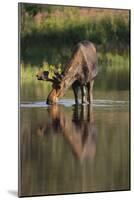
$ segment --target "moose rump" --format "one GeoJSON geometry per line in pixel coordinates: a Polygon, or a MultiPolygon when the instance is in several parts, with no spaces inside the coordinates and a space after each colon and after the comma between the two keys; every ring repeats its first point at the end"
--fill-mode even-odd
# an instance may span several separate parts
{"type": "Polygon", "coordinates": [[[81,89],[82,99],[82,103],[87,102],[91,103],[92,99],[93,99],[92,94],[93,85],[94,79],[96,76],[98,72],[97,67],[97,56],[96,49],[93,43],[92,43],[88,41],[82,41],[77,44],[72,52],[72,54],[70,58],[65,65],[64,68],[63,76],[61,80],[58,84],[53,84],[53,87],[47,98],[47,103],[50,104],[56,103],[57,100],[64,95],[68,88],[72,85],[72,86],[74,93],[75,99],[75,103],[78,103],[78,92],[79,88],[81,89]]]}

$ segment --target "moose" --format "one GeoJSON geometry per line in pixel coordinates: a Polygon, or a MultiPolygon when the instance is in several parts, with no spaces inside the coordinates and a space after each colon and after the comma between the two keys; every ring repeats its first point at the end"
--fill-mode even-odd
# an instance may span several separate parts
{"type": "Polygon", "coordinates": [[[57,102],[59,97],[63,97],[69,87],[72,86],[72,87],[74,94],[75,99],[75,103],[78,104],[78,95],[79,89],[81,90],[82,102],[83,103],[87,103],[91,104],[93,100],[93,95],[92,93],[94,80],[98,73],[97,58],[96,48],[95,48],[94,44],[88,41],[82,41],[77,44],[74,48],[72,52],[72,54],[70,58],[65,65],[64,68],[63,72],[61,74],[57,73],[55,73],[54,77],[50,78],[49,77],[49,72],[47,71],[37,74],[37,79],[40,80],[44,80],[52,82],[52,89],[47,98],[47,104],[53,104],[57,102]]]}

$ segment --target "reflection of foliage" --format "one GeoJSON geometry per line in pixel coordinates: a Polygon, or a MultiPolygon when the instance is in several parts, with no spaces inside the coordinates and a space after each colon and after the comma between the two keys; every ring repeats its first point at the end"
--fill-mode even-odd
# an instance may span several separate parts
{"type": "MultiPolygon", "coordinates": [[[[36,195],[52,194],[68,192],[82,192],[109,190],[117,189],[120,190],[127,189],[129,185],[129,169],[128,165],[129,161],[129,140],[128,123],[129,123],[127,110],[115,109],[110,109],[99,108],[95,110],[95,120],[99,133],[97,143],[97,156],[94,161],[88,160],[82,163],[75,158],[72,153],[72,149],[69,147],[62,134],[58,134],[53,131],[50,125],[52,123],[46,108],[45,108],[27,109],[21,109],[21,167],[22,165],[21,172],[22,195],[36,195]],[[37,129],[40,127],[47,127],[48,124],[48,129],[41,138],[37,133],[37,129]]],[[[72,114],[72,107],[63,107],[63,111],[71,120],[72,114]]],[[[58,133],[61,133],[60,129],[58,133]]],[[[62,121],[64,121],[63,117],[62,121]]]]}
{"type": "MultiPolygon", "coordinates": [[[[95,81],[95,88],[100,90],[111,89],[118,89],[120,90],[129,89],[129,61],[128,56],[127,56],[113,55],[109,53],[110,54],[100,54],[98,55],[99,59],[99,74],[95,81]]],[[[60,73],[64,70],[60,62],[58,65],[53,65],[49,64],[46,62],[44,62],[42,66],[39,69],[37,66],[33,66],[33,67],[29,64],[26,65],[22,64],[21,65],[21,83],[35,83],[39,84],[39,80],[38,83],[36,79],[36,75],[40,70],[43,71],[49,71],[49,78],[51,78],[54,76],[54,72],[56,72],[60,73]]],[[[48,85],[50,84],[45,82],[44,86],[48,85]]]]}

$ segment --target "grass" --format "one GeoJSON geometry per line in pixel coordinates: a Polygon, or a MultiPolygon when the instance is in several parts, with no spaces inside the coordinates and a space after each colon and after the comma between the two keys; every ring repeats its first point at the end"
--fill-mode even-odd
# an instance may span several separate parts
{"type": "Polygon", "coordinates": [[[102,65],[108,67],[106,66],[110,66],[107,68],[111,69],[111,68],[115,69],[115,67],[117,71],[119,69],[123,67],[124,67],[128,68],[129,64],[129,55],[123,54],[125,55],[114,54],[114,55],[111,53],[105,53],[107,54],[102,53],[98,53],[98,59],[99,65],[102,65]]]}

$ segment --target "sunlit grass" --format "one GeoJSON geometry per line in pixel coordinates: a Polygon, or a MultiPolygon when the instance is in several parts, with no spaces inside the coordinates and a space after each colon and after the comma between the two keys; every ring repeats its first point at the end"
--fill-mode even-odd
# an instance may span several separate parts
{"type": "Polygon", "coordinates": [[[28,63],[26,66],[23,64],[21,64],[20,68],[20,72],[21,82],[24,82],[35,81],[36,77],[37,72],[38,74],[39,68],[35,66],[36,67],[31,67],[30,63],[29,65],[28,63]]]}
{"type": "MultiPolygon", "coordinates": [[[[117,74],[124,72],[124,71],[127,72],[126,76],[128,74],[129,70],[129,57],[125,56],[115,55],[113,55],[109,53],[105,55],[100,54],[98,55],[99,59],[99,63],[98,64],[99,66],[99,70],[104,73],[104,72],[106,73],[113,74],[113,73],[117,74]]],[[[20,67],[20,72],[21,82],[26,82],[35,81],[37,80],[36,76],[39,72],[44,71],[44,70],[49,71],[49,75],[50,79],[54,74],[54,71],[58,71],[60,74],[63,70],[61,63],[60,63],[57,65],[52,65],[45,62],[44,62],[42,66],[31,66],[31,64],[26,64],[26,66],[23,62],[20,67]]]]}

